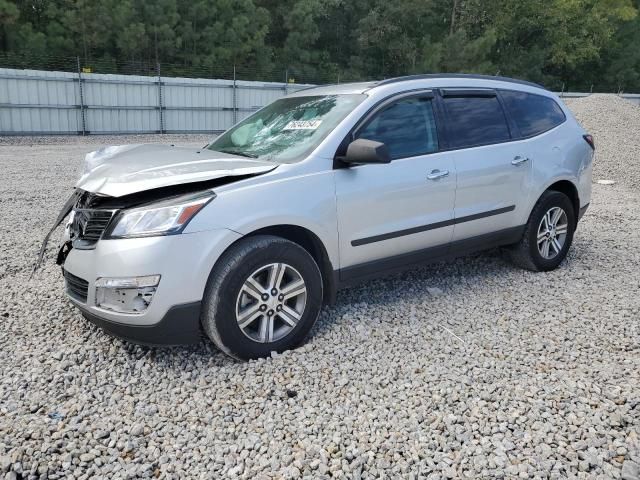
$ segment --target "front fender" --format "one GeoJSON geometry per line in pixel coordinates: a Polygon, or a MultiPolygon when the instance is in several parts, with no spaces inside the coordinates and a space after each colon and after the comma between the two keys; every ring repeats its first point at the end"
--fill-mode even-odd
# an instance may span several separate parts
{"type": "Polygon", "coordinates": [[[290,225],[304,228],[316,235],[324,245],[332,265],[339,266],[339,259],[335,188],[332,170],[259,183],[240,188],[224,190],[200,212],[194,218],[187,227],[186,232],[219,228],[227,228],[242,235],[246,235],[258,230],[273,226],[290,225]]]}

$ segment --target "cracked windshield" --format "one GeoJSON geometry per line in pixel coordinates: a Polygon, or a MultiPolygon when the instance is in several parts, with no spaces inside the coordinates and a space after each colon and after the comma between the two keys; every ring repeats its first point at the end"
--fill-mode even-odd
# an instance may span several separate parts
{"type": "Polygon", "coordinates": [[[211,150],[264,160],[290,163],[301,160],[327,136],[365,97],[364,95],[346,94],[342,95],[291,97],[281,99],[259,111],[222,135],[207,147],[211,150]]]}

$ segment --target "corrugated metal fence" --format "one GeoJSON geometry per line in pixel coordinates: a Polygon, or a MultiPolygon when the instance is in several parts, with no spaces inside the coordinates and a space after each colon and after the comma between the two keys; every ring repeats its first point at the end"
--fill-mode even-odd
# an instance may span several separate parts
{"type": "MultiPolygon", "coordinates": [[[[592,94],[589,93],[574,92],[556,92],[562,98],[575,98],[586,97],[592,94]]],[[[640,94],[623,94],[625,93],[617,95],[640,106],[640,94]]]]}
{"type": "Polygon", "coordinates": [[[254,111],[278,98],[309,85],[279,83],[101,74],[83,74],[29,70],[0,69],[0,135],[81,134],[219,132],[225,130],[254,111]]]}
{"type": "MultiPolygon", "coordinates": [[[[282,83],[102,74],[93,74],[6,69],[0,68],[0,135],[84,134],[159,133],[206,133],[223,131],[259,108],[282,96],[310,85],[282,83]]],[[[626,98],[640,104],[640,95],[621,95],[626,98]]],[[[569,92],[561,94],[565,97],[579,97],[589,94],[569,92]]]]}

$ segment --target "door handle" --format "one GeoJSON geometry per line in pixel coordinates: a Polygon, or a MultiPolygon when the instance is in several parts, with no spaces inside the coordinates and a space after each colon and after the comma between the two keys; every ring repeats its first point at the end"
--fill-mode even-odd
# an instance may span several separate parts
{"type": "Polygon", "coordinates": [[[432,180],[437,180],[441,178],[445,177],[449,175],[449,171],[445,170],[441,171],[436,169],[432,171],[428,176],[427,174],[427,179],[432,180]]]}
{"type": "Polygon", "coordinates": [[[511,162],[512,165],[517,166],[526,162],[529,161],[529,158],[527,157],[516,156],[511,162]]]}

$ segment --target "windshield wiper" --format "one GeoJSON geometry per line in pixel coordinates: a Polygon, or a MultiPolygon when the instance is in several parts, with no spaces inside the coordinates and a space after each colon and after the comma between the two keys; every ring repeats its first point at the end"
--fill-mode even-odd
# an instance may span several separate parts
{"type": "Polygon", "coordinates": [[[219,152],[224,153],[241,156],[249,158],[258,158],[258,155],[248,153],[237,150],[229,149],[220,149],[219,152]]]}

